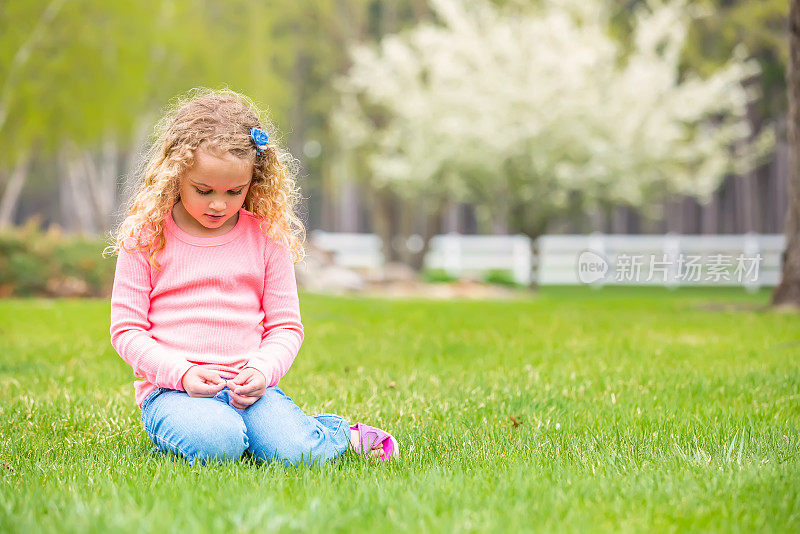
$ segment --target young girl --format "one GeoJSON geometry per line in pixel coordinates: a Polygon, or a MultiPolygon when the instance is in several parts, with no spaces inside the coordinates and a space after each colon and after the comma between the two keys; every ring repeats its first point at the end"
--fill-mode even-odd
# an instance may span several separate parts
{"type": "Polygon", "coordinates": [[[267,461],[276,459],[288,464],[330,460],[349,449],[387,459],[398,453],[398,442],[388,433],[361,423],[352,426],[333,413],[307,417],[277,385],[290,368],[303,340],[293,262],[302,259],[303,226],[293,211],[299,197],[288,154],[270,141],[259,111],[248,98],[231,91],[195,90],[159,123],[159,135],[152,148],[109,252],[118,254],[111,304],[111,344],[141,380],[133,384],[144,427],[159,451],[179,454],[190,460],[235,460],[245,453],[267,461]]]}

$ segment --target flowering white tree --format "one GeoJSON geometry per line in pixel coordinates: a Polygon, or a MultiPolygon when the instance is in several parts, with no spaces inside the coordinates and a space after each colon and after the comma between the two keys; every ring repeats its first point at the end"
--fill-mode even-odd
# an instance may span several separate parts
{"type": "Polygon", "coordinates": [[[538,9],[502,10],[485,1],[433,0],[438,22],[423,24],[406,33],[384,37],[379,47],[357,46],[352,51],[353,66],[338,85],[342,100],[333,120],[344,150],[362,154],[372,186],[389,187],[411,198],[445,195],[483,206],[487,218],[507,216],[510,209],[522,207],[524,215],[515,228],[534,236],[542,231],[547,220],[566,207],[569,196],[578,194],[585,207],[601,202],[645,206],[675,192],[708,198],[726,174],[745,172],[772,141],[768,134],[753,137],[745,117],[748,102],[754,98],[743,84],[758,68],[739,50],[724,68],[705,80],[680,71],[680,54],[686,35],[688,11],[685,1],[654,2],[636,12],[634,30],[628,43],[611,37],[608,4],[600,0],[543,0],[538,9]]]}

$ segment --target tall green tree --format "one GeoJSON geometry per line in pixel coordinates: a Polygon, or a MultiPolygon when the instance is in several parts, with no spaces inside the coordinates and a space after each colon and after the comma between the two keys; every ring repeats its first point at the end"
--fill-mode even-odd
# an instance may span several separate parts
{"type": "MultiPolygon", "coordinates": [[[[286,123],[285,113],[293,96],[287,79],[273,64],[289,52],[272,38],[282,17],[281,10],[258,2],[235,1],[145,0],[134,2],[102,2],[97,0],[47,1],[13,1],[0,5],[0,77],[3,89],[0,105],[0,133],[5,147],[0,156],[0,169],[26,169],[30,158],[57,161],[59,180],[65,184],[59,192],[66,210],[82,219],[82,226],[98,232],[108,226],[120,171],[120,154],[134,150],[131,145],[141,141],[170,98],[197,86],[227,86],[245,92],[274,111],[278,121],[286,123]]],[[[0,204],[6,214],[11,213],[26,173],[14,171],[4,191],[9,192],[0,204]]]]}
{"type": "Polygon", "coordinates": [[[694,17],[689,29],[686,45],[683,52],[685,67],[704,76],[708,76],[722,65],[737,47],[744,47],[750,57],[759,63],[759,71],[752,83],[757,84],[763,97],[755,102],[756,120],[776,120],[786,113],[786,91],[785,74],[789,59],[789,49],[787,45],[786,24],[790,5],[784,0],[693,0],[687,4],[687,8],[693,11],[694,17]]]}

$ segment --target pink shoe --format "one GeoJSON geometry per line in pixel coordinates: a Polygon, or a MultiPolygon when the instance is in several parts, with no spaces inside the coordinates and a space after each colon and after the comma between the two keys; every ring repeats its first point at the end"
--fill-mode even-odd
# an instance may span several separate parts
{"type": "Polygon", "coordinates": [[[351,430],[358,431],[361,444],[361,449],[357,452],[367,455],[370,451],[378,449],[381,450],[381,459],[386,460],[395,455],[399,455],[399,446],[397,440],[390,434],[380,429],[362,423],[358,423],[354,426],[350,426],[351,430]]]}

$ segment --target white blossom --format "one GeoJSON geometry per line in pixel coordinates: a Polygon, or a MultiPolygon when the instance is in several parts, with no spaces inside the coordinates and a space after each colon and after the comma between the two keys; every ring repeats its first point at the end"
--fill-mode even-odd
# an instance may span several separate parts
{"type": "Polygon", "coordinates": [[[636,12],[634,32],[627,46],[610,36],[607,4],[598,0],[544,0],[539,10],[502,11],[485,1],[434,0],[439,23],[424,23],[405,33],[385,37],[378,47],[359,45],[352,50],[352,68],[337,85],[342,101],[332,117],[343,149],[366,152],[371,178],[376,184],[388,184],[411,195],[444,190],[463,199],[482,202],[506,191],[520,201],[557,206],[564,203],[567,191],[580,191],[589,202],[598,200],[643,205],[671,192],[709,197],[727,173],[745,171],[772,140],[765,134],[752,142],[745,109],[751,98],[742,83],[757,72],[755,62],[744,59],[742,49],[722,68],[705,80],[693,75],[681,76],[679,61],[686,34],[688,11],[683,1],[653,2],[636,12]]]}

